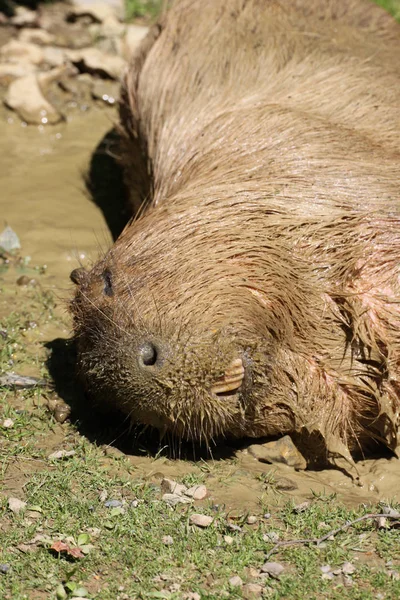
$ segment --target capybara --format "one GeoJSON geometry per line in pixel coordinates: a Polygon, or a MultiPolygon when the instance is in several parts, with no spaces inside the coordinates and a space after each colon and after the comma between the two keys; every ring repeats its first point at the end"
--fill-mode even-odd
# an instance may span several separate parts
{"type": "Polygon", "coordinates": [[[122,159],[131,196],[132,214],[140,209],[105,256],[89,272],[78,270],[71,275],[78,287],[72,304],[79,368],[87,393],[99,407],[122,410],[132,422],[151,425],[178,438],[208,443],[222,437],[268,437],[289,434],[310,461],[341,465],[386,447],[394,454],[399,447],[400,375],[400,221],[399,169],[400,27],[386,12],[367,0],[178,0],[151,31],[133,58],[124,81],[121,101],[122,159]],[[143,157],[139,161],[131,148],[139,144],[143,157]]]}

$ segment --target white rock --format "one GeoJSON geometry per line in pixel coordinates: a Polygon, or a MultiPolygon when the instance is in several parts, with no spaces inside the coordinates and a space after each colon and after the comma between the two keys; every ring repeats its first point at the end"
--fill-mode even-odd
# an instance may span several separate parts
{"type": "Polygon", "coordinates": [[[34,28],[25,28],[20,31],[18,38],[20,42],[36,44],[40,45],[44,45],[53,44],[56,39],[54,35],[42,29],[34,28]]]}
{"type": "Polygon", "coordinates": [[[280,575],[284,571],[284,567],[280,563],[274,562],[267,562],[261,567],[261,571],[268,574],[269,575],[274,578],[279,579],[280,575]]]}
{"type": "Polygon", "coordinates": [[[238,575],[231,577],[229,580],[229,584],[233,587],[239,587],[243,585],[243,581],[238,575]]]}
{"type": "Polygon", "coordinates": [[[253,515],[249,515],[247,518],[247,523],[249,524],[253,524],[257,523],[257,517],[253,515]]]}
{"type": "Polygon", "coordinates": [[[67,50],[66,53],[67,57],[83,71],[86,71],[97,74],[101,76],[108,76],[114,79],[118,79],[122,76],[126,63],[121,57],[108,54],[105,53],[96,48],[83,48],[85,49],[73,50],[67,50]],[[83,68],[79,67],[83,64],[83,68]]]}
{"type": "Polygon", "coordinates": [[[18,78],[22,77],[35,72],[37,67],[29,63],[4,63],[0,65],[0,81],[11,81],[18,78]]]}
{"type": "Polygon", "coordinates": [[[66,57],[65,52],[62,48],[47,46],[49,47],[44,47],[42,51],[43,55],[43,62],[47,64],[52,67],[56,67],[61,66],[66,62],[66,57]]]}
{"type": "Polygon", "coordinates": [[[37,65],[43,62],[43,53],[41,47],[34,44],[17,40],[10,40],[7,44],[3,45],[0,50],[0,57],[2,61],[13,63],[19,63],[23,62],[37,65]]]}
{"type": "Polygon", "coordinates": [[[165,545],[172,545],[174,542],[173,538],[171,536],[167,535],[162,537],[162,543],[165,545]]]}
{"type": "Polygon", "coordinates": [[[202,485],[196,485],[188,489],[184,492],[187,496],[191,497],[195,500],[200,500],[204,499],[207,495],[207,490],[206,486],[202,485]]]}
{"type": "Polygon", "coordinates": [[[190,523],[199,527],[206,528],[210,526],[214,519],[210,516],[205,515],[201,514],[192,514],[189,519],[190,523]]]}
{"type": "Polygon", "coordinates": [[[71,457],[75,455],[77,453],[73,450],[69,451],[65,450],[61,450],[53,453],[48,456],[48,459],[54,460],[58,460],[71,457]]]}
{"type": "Polygon", "coordinates": [[[137,25],[131,24],[126,27],[125,34],[123,38],[123,50],[122,48],[123,55],[126,60],[129,60],[149,31],[148,27],[137,25]]]}
{"type": "Polygon", "coordinates": [[[13,497],[9,497],[8,500],[8,506],[11,511],[15,514],[19,513],[26,508],[27,504],[27,503],[17,498],[13,497]]]}
{"type": "Polygon", "coordinates": [[[165,493],[162,497],[162,500],[171,506],[174,506],[180,503],[185,504],[190,503],[192,500],[182,495],[178,494],[165,493]]]}
{"type": "Polygon", "coordinates": [[[165,493],[173,494],[182,495],[187,493],[187,488],[186,486],[175,481],[171,479],[165,478],[161,481],[161,490],[165,493]]]}
{"type": "Polygon", "coordinates": [[[15,80],[10,84],[4,101],[7,106],[17,112],[24,122],[35,124],[39,124],[56,123],[62,120],[62,116],[46,99],[43,95],[37,78],[35,74],[30,74],[15,80]]]}
{"type": "Polygon", "coordinates": [[[225,535],[223,539],[224,539],[225,543],[228,545],[232,545],[233,541],[234,541],[233,537],[229,536],[230,535],[225,535]]]}
{"type": "Polygon", "coordinates": [[[10,20],[11,24],[18,27],[22,27],[31,26],[35,24],[37,20],[37,15],[36,11],[30,10],[26,8],[18,5],[15,9],[15,14],[10,20]]]}
{"type": "Polygon", "coordinates": [[[2,424],[3,428],[12,428],[14,425],[14,421],[10,418],[8,418],[4,420],[2,424]]]}
{"type": "Polygon", "coordinates": [[[111,15],[116,18],[124,18],[124,7],[122,2],[106,0],[74,0],[70,13],[78,17],[88,15],[98,22],[103,22],[105,18],[109,17],[111,15]]]}

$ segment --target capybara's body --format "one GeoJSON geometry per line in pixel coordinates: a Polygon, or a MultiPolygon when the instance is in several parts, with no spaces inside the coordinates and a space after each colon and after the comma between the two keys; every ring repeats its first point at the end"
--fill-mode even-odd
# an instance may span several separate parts
{"type": "Polygon", "coordinates": [[[397,451],[400,402],[400,220],[399,165],[400,29],[392,18],[368,0],[178,0],[152,31],[131,63],[125,84],[122,126],[125,130],[124,161],[134,209],[144,200],[140,216],[129,224],[106,256],[88,274],[81,274],[73,307],[80,368],[89,395],[102,404],[122,410],[135,422],[149,424],[182,438],[208,441],[220,436],[263,436],[292,435],[311,460],[351,459],[382,444],[397,451]],[[140,143],[145,158],[140,165],[130,150],[130,139],[140,143]],[[151,187],[139,187],[145,176],[143,164],[151,178],[151,187]]]}

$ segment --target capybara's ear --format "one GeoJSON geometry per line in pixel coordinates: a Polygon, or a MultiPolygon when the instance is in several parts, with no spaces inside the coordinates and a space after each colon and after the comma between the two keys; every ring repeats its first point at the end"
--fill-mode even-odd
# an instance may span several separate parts
{"type": "Polygon", "coordinates": [[[87,275],[87,271],[82,267],[73,270],[70,274],[70,278],[73,283],[77,285],[78,285],[82,284],[87,275]]]}

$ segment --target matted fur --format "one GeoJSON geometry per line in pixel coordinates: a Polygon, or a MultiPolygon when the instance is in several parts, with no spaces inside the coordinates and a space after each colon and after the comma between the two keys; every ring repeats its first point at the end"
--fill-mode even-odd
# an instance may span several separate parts
{"type": "Polygon", "coordinates": [[[132,61],[123,89],[122,126],[126,133],[123,158],[134,211],[144,201],[142,215],[129,224],[106,256],[81,281],[72,307],[79,350],[79,365],[88,390],[101,403],[121,409],[134,420],[171,431],[179,437],[209,440],[218,436],[272,436],[290,433],[312,461],[349,460],[380,442],[395,452],[399,445],[400,271],[399,121],[400,28],[387,13],[366,0],[179,0],[151,32],[132,61]],[[246,374],[237,393],[217,395],[209,391],[240,358],[246,374]],[[139,366],[138,350],[144,342],[154,344],[161,360],[152,367],[139,366]],[[139,140],[144,158],[140,166],[130,149],[132,139],[139,140]],[[151,186],[137,185],[148,172],[151,186]]]}

